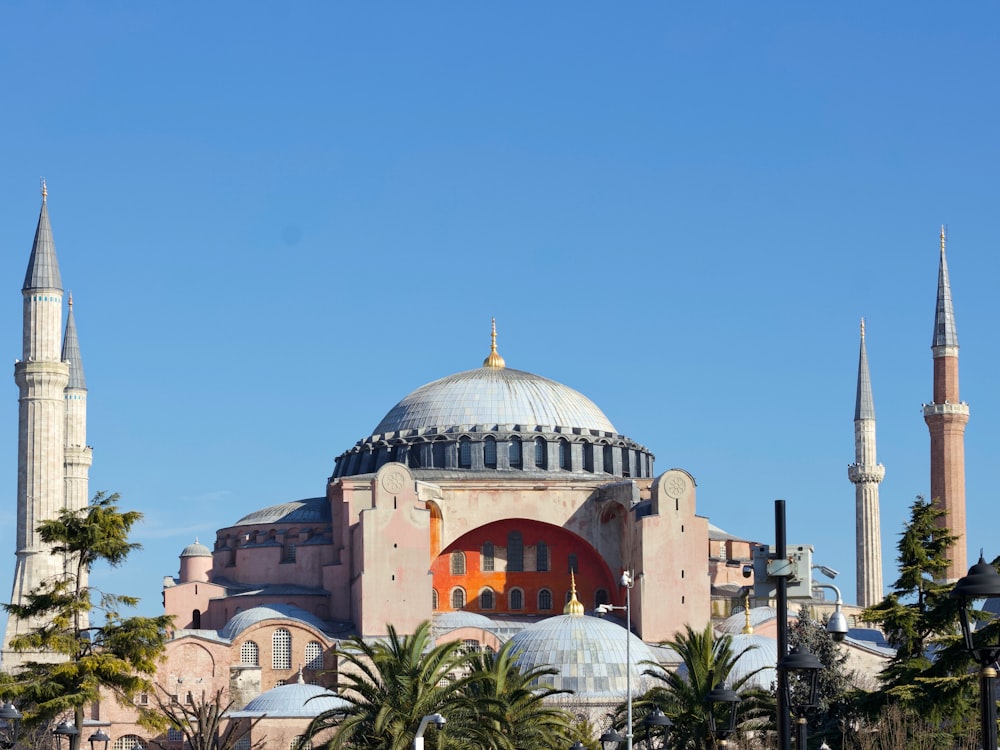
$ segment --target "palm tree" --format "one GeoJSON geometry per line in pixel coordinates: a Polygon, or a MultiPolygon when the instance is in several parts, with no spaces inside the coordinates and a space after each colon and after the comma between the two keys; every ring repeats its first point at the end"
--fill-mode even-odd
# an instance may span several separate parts
{"type": "Polygon", "coordinates": [[[492,735],[503,750],[566,748],[573,742],[571,729],[574,718],[570,713],[547,702],[548,697],[572,692],[555,688],[545,683],[544,678],[559,673],[555,667],[533,667],[523,672],[518,665],[513,642],[508,641],[496,652],[488,650],[474,656],[469,681],[465,689],[471,706],[491,707],[496,716],[492,723],[492,735]]]}
{"type": "Polygon", "coordinates": [[[672,672],[665,672],[657,665],[652,665],[644,673],[664,683],[652,687],[636,701],[635,726],[640,727],[643,717],[659,706],[673,722],[670,743],[671,749],[698,750],[711,749],[717,747],[717,738],[712,736],[709,727],[707,695],[716,686],[724,683],[743,698],[737,709],[745,720],[759,720],[763,714],[768,695],[763,691],[746,686],[759,669],[743,675],[733,681],[728,680],[733,668],[742,656],[755,647],[750,645],[738,653],[734,653],[730,636],[714,637],[710,624],[702,631],[696,632],[689,626],[673,640],[664,644],[675,650],[682,662],[682,667],[672,672]]]}
{"type": "MultiPolygon", "coordinates": [[[[484,716],[484,711],[472,708],[464,691],[470,679],[468,674],[471,658],[459,641],[432,646],[430,622],[423,622],[412,635],[402,636],[389,624],[386,639],[369,643],[357,636],[350,640],[344,655],[347,668],[340,671],[344,686],[341,697],[351,704],[346,709],[321,713],[310,724],[305,736],[312,738],[327,729],[337,729],[327,746],[328,750],[347,748],[370,750],[409,750],[422,717],[436,713],[445,715],[448,722],[441,731],[428,732],[425,738],[427,750],[438,750],[448,745],[468,745],[489,746],[491,739],[486,734],[487,726],[476,717],[484,716]]],[[[492,718],[487,706],[485,716],[492,718]]]]}

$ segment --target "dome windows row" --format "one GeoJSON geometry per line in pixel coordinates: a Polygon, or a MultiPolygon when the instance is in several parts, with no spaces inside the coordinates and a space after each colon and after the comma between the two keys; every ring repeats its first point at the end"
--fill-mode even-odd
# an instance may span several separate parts
{"type": "MultiPolygon", "coordinates": [[[[548,544],[543,540],[538,540],[526,557],[523,535],[519,530],[508,531],[505,548],[500,548],[501,560],[505,560],[505,572],[549,572],[551,568],[551,554],[548,544]]],[[[491,541],[486,541],[481,546],[479,552],[479,572],[497,572],[497,546],[491,541]]],[[[451,575],[465,575],[468,569],[466,552],[459,550],[455,550],[449,554],[449,571],[451,575]]],[[[567,558],[567,572],[578,572],[578,559],[576,554],[570,553],[567,558]]]]}
{"type": "MultiPolygon", "coordinates": [[[[483,587],[478,594],[475,610],[484,611],[493,611],[505,608],[510,611],[525,611],[525,590],[517,586],[509,589],[506,595],[506,607],[504,607],[503,596],[490,587],[483,587]]],[[[548,588],[540,588],[535,596],[535,609],[539,612],[551,612],[554,607],[553,591],[548,588]]],[[[463,587],[457,586],[451,589],[449,596],[450,609],[455,610],[469,609],[466,591],[463,587]]],[[[600,588],[594,592],[594,607],[609,603],[609,596],[606,589],[600,588]]],[[[437,612],[440,608],[438,590],[432,589],[432,608],[437,612]]],[[[566,591],[564,603],[568,603],[573,595],[573,591],[566,591]]]]}
{"type": "MultiPolygon", "coordinates": [[[[291,630],[279,626],[273,631],[271,639],[271,668],[275,670],[288,670],[292,668],[293,655],[291,630]]],[[[304,669],[315,670],[320,670],[324,669],[323,648],[322,644],[316,641],[310,641],[305,644],[303,655],[305,660],[301,663],[304,669]]],[[[260,648],[257,642],[250,640],[245,640],[240,646],[240,664],[244,666],[260,666],[260,648]]]]}

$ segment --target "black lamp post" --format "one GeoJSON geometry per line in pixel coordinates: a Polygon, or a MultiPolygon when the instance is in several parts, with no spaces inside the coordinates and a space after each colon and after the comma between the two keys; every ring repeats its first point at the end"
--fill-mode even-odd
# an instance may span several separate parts
{"type": "Polygon", "coordinates": [[[110,740],[110,736],[106,734],[103,730],[99,729],[88,738],[92,750],[107,750],[110,740]]]}
{"type": "Polygon", "coordinates": [[[785,687],[788,692],[786,696],[786,705],[794,708],[796,715],[796,742],[798,750],[805,750],[807,741],[807,711],[817,706],[818,677],[819,671],[825,667],[806,647],[802,646],[795,648],[787,655],[780,660],[780,665],[790,677],[794,674],[799,674],[802,688],[807,688],[805,696],[800,694],[799,699],[806,701],[793,704],[792,700],[791,681],[786,679],[785,687]]]}
{"type": "Polygon", "coordinates": [[[741,699],[737,693],[720,684],[707,694],[706,699],[708,706],[708,718],[710,734],[713,738],[718,737],[718,744],[724,748],[728,743],[728,739],[735,731],[737,714],[736,705],[741,699]],[[720,717],[716,718],[716,707],[722,704],[730,704],[727,721],[723,722],[720,717]]]}
{"type": "Polygon", "coordinates": [[[570,746],[570,750],[585,750],[585,747],[579,739],[570,746]]]}
{"type": "Polygon", "coordinates": [[[642,723],[645,726],[647,750],[653,750],[651,731],[655,727],[660,727],[660,732],[664,738],[662,745],[663,749],[667,747],[666,734],[672,725],[672,721],[661,711],[659,707],[654,707],[656,708],[645,716],[642,723]]]}
{"type": "Polygon", "coordinates": [[[67,720],[64,720],[53,729],[52,733],[56,738],[58,746],[61,748],[62,737],[66,737],[69,741],[69,747],[73,748],[73,738],[77,736],[79,733],[75,726],[67,720]]]}
{"type": "Polygon", "coordinates": [[[604,748],[604,750],[613,750],[621,743],[625,741],[625,737],[619,733],[611,726],[607,731],[602,734],[599,740],[604,748]]]}
{"type": "Polygon", "coordinates": [[[986,563],[981,553],[978,563],[971,567],[967,575],[957,581],[949,597],[958,600],[959,613],[965,646],[967,650],[980,667],[980,710],[982,747],[992,749],[997,747],[996,683],[997,671],[995,664],[1000,655],[1000,633],[994,643],[987,643],[982,637],[975,638],[976,622],[969,622],[969,608],[973,601],[1000,598],[1000,577],[992,565],[986,563]]]}
{"type": "Polygon", "coordinates": [[[5,702],[0,709],[0,746],[5,750],[9,750],[15,746],[20,734],[21,724],[23,716],[11,702],[5,702]]]}

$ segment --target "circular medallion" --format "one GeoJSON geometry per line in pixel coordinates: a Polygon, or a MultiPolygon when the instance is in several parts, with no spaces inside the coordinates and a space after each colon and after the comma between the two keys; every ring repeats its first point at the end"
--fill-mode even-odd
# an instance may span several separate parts
{"type": "Polygon", "coordinates": [[[406,483],[406,479],[402,472],[396,471],[386,472],[381,479],[382,486],[384,490],[392,494],[396,494],[403,490],[406,483]]]}
{"type": "Polygon", "coordinates": [[[687,481],[682,477],[676,474],[668,477],[664,483],[664,487],[668,495],[675,498],[679,498],[687,489],[687,481]]]}

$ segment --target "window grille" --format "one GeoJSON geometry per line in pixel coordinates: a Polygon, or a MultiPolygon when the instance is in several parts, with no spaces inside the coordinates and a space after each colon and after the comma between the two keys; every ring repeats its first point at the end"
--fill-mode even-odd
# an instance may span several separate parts
{"type": "Polygon", "coordinates": [[[291,669],[291,636],[290,631],[284,628],[279,628],[274,631],[272,638],[272,669],[291,669]]]}

